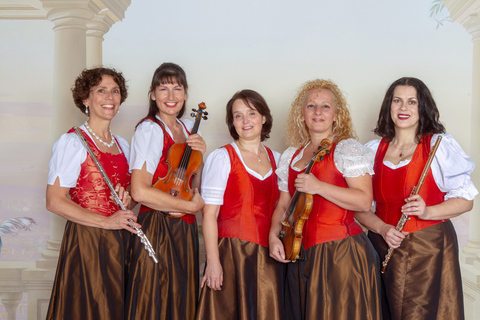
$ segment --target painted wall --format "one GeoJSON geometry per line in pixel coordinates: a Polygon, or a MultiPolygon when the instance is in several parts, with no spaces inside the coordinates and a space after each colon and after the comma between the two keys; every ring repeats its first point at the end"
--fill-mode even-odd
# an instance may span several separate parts
{"type": "MultiPolygon", "coordinates": [[[[471,142],[470,115],[472,47],[470,36],[459,24],[447,23],[437,29],[437,22],[428,15],[433,2],[426,0],[374,0],[360,1],[306,0],[292,1],[278,0],[246,1],[196,0],[173,1],[134,0],[128,9],[124,21],[116,24],[105,36],[103,49],[105,65],[122,71],[128,81],[129,96],[113,123],[112,131],[130,140],[135,125],[147,112],[147,94],[153,72],[163,61],[177,62],[186,70],[190,87],[188,105],[191,109],[204,100],[210,114],[208,121],[203,122],[200,128],[208,145],[207,153],[231,141],[225,123],[225,104],[236,91],[246,88],[254,89],[263,95],[271,107],[274,118],[273,131],[267,145],[280,152],[285,149],[283,131],[289,107],[298,87],[305,81],[316,78],[329,78],[335,81],[347,94],[357,132],[363,144],[374,137],[372,132],[383,96],[389,84],[401,76],[414,76],[423,80],[432,91],[441,113],[441,120],[468,154],[471,142]]],[[[0,261],[36,261],[45,247],[49,232],[49,215],[45,208],[45,185],[52,142],[59,137],[51,137],[54,32],[50,21],[0,21],[0,222],[13,217],[30,216],[38,222],[31,230],[19,233],[16,237],[2,236],[3,244],[0,261]]],[[[468,236],[468,214],[454,220],[462,247],[468,236]]],[[[72,104],[67,106],[74,113],[79,112],[72,104]]]]}

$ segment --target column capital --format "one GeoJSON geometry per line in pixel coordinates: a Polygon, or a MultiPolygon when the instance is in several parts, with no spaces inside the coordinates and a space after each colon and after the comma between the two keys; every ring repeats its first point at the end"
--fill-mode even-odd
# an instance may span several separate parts
{"type": "Polygon", "coordinates": [[[131,4],[131,0],[93,0],[93,2],[97,4],[100,9],[104,12],[115,22],[122,21],[125,17],[125,13],[127,9],[130,5],[131,4]]]}
{"type": "Polygon", "coordinates": [[[473,38],[473,41],[480,39],[480,0],[444,0],[444,5],[448,10],[450,14],[452,21],[461,24],[473,38]]]}
{"type": "Polygon", "coordinates": [[[87,23],[87,38],[97,38],[101,39],[102,42],[103,40],[103,36],[108,32],[115,22],[114,20],[109,17],[106,12],[103,11],[101,12],[95,16],[95,18],[87,23]]]}
{"type": "Polygon", "coordinates": [[[101,9],[90,0],[74,0],[70,1],[60,0],[40,0],[44,9],[47,11],[47,18],[55,24],[54,31],[62,29],[71,28],[87,29],[86,24],[95,17],[95,16],[101,9]]]}
{"type": "Polygon", "coordinates": [[[477,41],[480,40],[480,17],[478,13],[476,14],[471,14],[462,24],[470,35],[472,35],[473,41],[477,41]]]}

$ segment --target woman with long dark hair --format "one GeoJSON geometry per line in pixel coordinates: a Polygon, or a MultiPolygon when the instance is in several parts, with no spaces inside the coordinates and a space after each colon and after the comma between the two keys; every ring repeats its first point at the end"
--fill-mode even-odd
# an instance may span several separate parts
{"type": "Polygon", "coordinates": [[[378,121],[374,132],[383,139],[369,141],[366,145],[376,153],[373,180],[373,193],[376,204],[375,211],[357,212],[355,217],[370,230],[369,238],[383,261],[389,247],[395,249],[383,276],[384,294],[384,319],[464,319],[463,296],[458,256],[458,246],[456,234],[450,219],[472,209],[474,196],[478,193],[471,180],[474,163],[465,153],[453,137],[445,133],[445,129],[439,120],[439,112],[430,91],[422,81],[416,78],[404,77],[394,82],[387,91],[381,107],[378,121]],[[442,139],[419,194],[410,195],[419,180],[432,148],[440,135],[442,139]],[[410,216],[402,232],[394,229],[402,214],[410,216]]]}
{"type": "Polygon", "coordinates": [[[186,143],[194,150],[200,151],[202,155],[206,150],[206,144],[199,134],[190,134],[193,126],[193,120],[180,120],[184,112],[188,89],[186,74],[181,67],[173,63],[164,63],[154,72],[149,94],[150,105],[148,114],[137,126],[132,141],[130,168],[132,172],[132,197],[141,204],[138,220],[150,241],[159,261],[157,265],[152,261],[138,239],[132,238],[126,304],[126,319],[194,319],[198,295],[199,277],[198,254],[198,236],[195,215],[205,205],[197,189],[200,185],[201,165],[192,183],[193,195],[191,201],[181,199],[152,186],[161,177],[165,176],[169,169],[166,157],[171,146],[176,143],[186,143]]]}

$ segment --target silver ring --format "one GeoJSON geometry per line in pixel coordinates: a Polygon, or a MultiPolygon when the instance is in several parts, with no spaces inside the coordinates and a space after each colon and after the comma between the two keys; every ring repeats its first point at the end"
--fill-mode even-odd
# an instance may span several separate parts
{"type": "Polygon", "coordinates": [[[207,284],[210,284],[210,280],[207,280],[207,284]]]}

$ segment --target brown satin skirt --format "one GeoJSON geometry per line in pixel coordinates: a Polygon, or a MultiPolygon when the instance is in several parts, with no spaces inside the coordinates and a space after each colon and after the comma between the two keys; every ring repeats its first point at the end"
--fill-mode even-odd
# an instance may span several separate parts
{"type": "Polygon", "coordinates": [[[381,319],[380,285],[379,258],[366,235],[362,233],[357,235],[316,245],[305,251],[306,259],[291,263],[287,265],[286,305],[287,319],[304,320],[376,320],[381,319]]]}
{"type": "MultiPolygon", "coordinates": [[[[386,271],[382,276],[388,307],[384,311],[384,319],[405,320],[431,319],[458,320],[464,319],[463,297],[461,277],[458,256],[458,246],[456,234],[452,223],[448,221],[411,233],[406,237],[399,248],[395,249],[386,271]]],[[[380,235],[370,232],[368,237],[383,260],[388,249],[387,245],[380,235]]]]}
{"type": "Polygon", "coordinates": [[[199,277],[198,242],[197,223],[189,224],[180,219],[166,217],[162,214],[155,211],[148,211],[139,215],[138,221],[157,254],[158,264],[154,263],[138,237],[131,237],[131,250],[128,254],[128,268],[129,272],[125,304],[125,319],[151,320],[155,319],[176,320],[190,320],[194,319],[198,297],[199,277]]]}
{"type": "Polygon", "coordinates": [[[197,312],[196,320],[284,320],[284,295],[285,265],[270,258],[268,248],[248,241],[236,238],[220,238],[219,243],[220,260],[223,270],[223,283],[222,290],[216,291],[212,290],[205,285],[202,290],[197,312]]]}
{"type": "Polygon", "coordinates": [[[125,262],[125,245],[129,236],[127,231],[119,230],[106,230],[98,228],[83,226],[67,220],[60,252],[56,275],[46,319],[123,319],[124,314],[125,262]]]}

